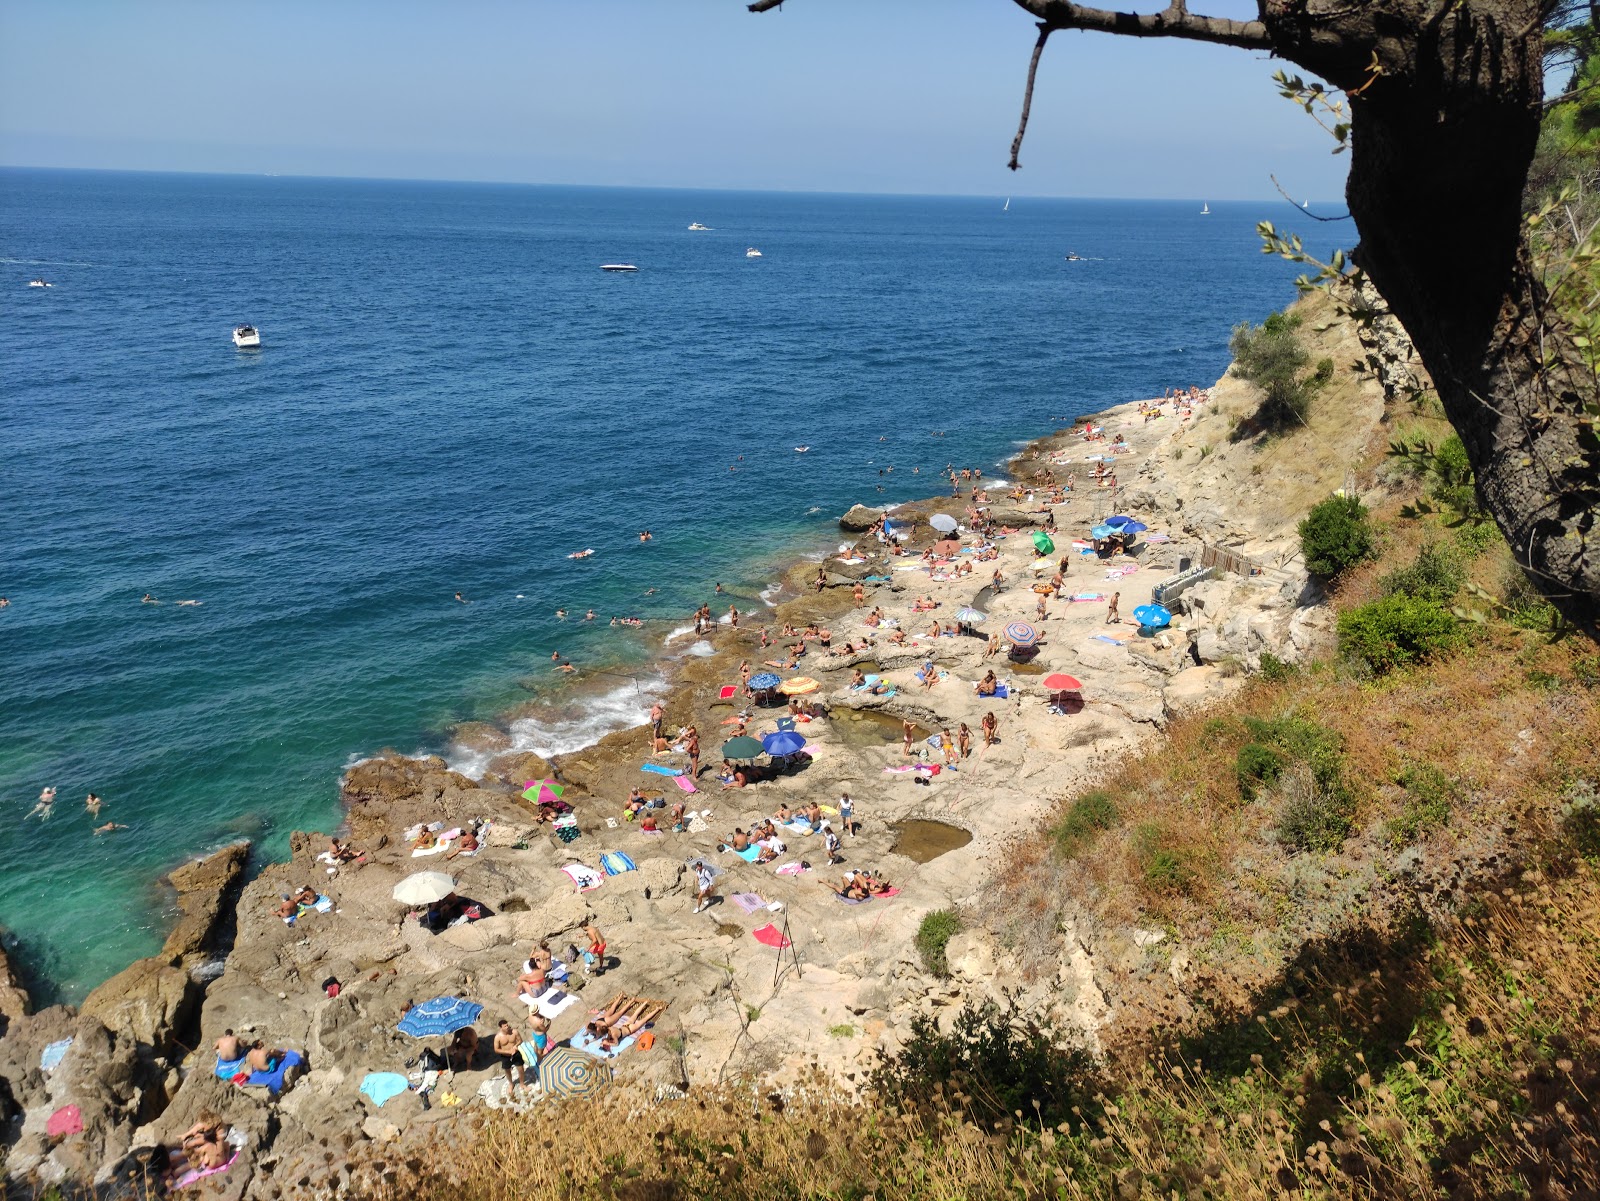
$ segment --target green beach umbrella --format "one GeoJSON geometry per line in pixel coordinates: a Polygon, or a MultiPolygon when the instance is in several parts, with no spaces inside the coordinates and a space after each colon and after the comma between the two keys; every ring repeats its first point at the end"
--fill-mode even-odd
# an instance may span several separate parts
{"type": "Polygon", "coordinates": [[[738,736],[723,743],[722,752],[725,757],[731,759],[750,759],[765,753],[765,749],[760,741],[753,737],[747,736],[738,736]]]}
{"type": "Polygon", "coordinates": [[[551,777],[542,780],[525,782],[525,791],[521,794],[523,798],[535,803],[542,803],[560,798],[564,791],[564,787],[551,777]]]}
{"type": "Polygon", "coordinates": [[[1042,554],[1054,553],[1055,545],[1048,535],[1042,531],[1035,531],[1032,535],[1033,544],[1036,550],[1042,554]]]}

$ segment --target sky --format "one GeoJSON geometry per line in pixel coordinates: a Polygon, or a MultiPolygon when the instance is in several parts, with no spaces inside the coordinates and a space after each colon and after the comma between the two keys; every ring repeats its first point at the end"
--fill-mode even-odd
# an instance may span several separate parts
{"type": "MultiPolygon", "coordinates": [[[[1035,32],[1030,17],[1009,0],[788,0],[782,10],[753,16],[741,0],[286,0],[243,6],[193,0],[0,0],[0,165],[702,188],[979,195],[1250,199],[1274,196],[1272,173],[1297,200],[1336,201],[1343,189],[1345,159],[1305,113],[1276,95],[1271,58],[1234,48],[1073,32],[1055,34],[1043,58],[1021,172],[1005,170],[1035,32]]],[[[1252,17],[1250,0],[1194,0],[1195,9],[1222,16],[1252,17]]]]}

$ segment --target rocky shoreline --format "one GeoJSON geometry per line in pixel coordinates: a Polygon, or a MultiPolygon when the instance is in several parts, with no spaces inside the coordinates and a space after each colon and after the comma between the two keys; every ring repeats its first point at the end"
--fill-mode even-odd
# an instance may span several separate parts
{"type": "MultiPolygon", "coordinates": [[[[293,834],[290,857],[243,884],[247,843],[172,872],[181,917],[159,955],[140,961],[90,994],[81,1007],[20,1014],[14,994],[0,989],[0,1081],[9,1150],[4,1170],[16,1188],[132,1179],[144,1148],[171,1143],[208,1107],[241,1133],[243,1144],[230,1170],[202,1182],[207,1192],[233,1197],[325,1196],[350,1182],[352,1147],[437,1138],[460,1113],[496,1100],[496,1066],[460,1072],[426,1104],[412,1091],[377,1105],[359,1089],[367,1072],[408,1072],[422,1044],[395,1029],[408,1003],[460,993],[484,1004],[480,1035],[502,1017],[526,1027],[515,979],[532,946],[546,939],[559,953],[592,921],[608,935],[610,970],[574,986],[580,1001],[554,1020],[550,1036],[564,1040],[616,992],[669,1001],[650,1050],[629,1050],[613,1062],[617,1080],[660,1094],[748,1075],[782,1087],[812,1070],[858,1082],[880,1049],[893,1049],[908,1020],[1011,985],[1093,1045],[1117,1007],[1108,964],[1157,937],[1156,932],[1062,930],[1054,978],[1013,980],[993,939],[974,931],[950,941],[951,980],[929,977],[912,945],[922,915],[944,907],[980,907],[1014,840],[1033,836],[1051,807],[1182,713],[1229,691],[1266,651],[1290,660],[1309,652],[1327,632],[1322,598],[1290,560],[1295,527],[1283,510],[1240,503],[1275,482],[1229,479],[1179,456],[1246,386],[1225,378],[1193,418],[1147,422],[1128,404],[1102,415],[1108,435],[1127,434],[1116,510],[1136,513],[1163,536],[1126,562],[1076,555],[1069,544],[1108,510],[1111,493],[1093,486],[1085,456],[1110,446],[1059,433],[1033,442],[1015,462],[1019,484],[1041,469],[1077,475],[1077,489],[1048,515],[1039,497],[992,497],[991,520],[1020,532],[969,576],[938,580],[916,566],[933,512],[963,513],[968,499],[933,498],[896,508],[894,523],[915,523],[910,555],[895,560],[864,536],[862,563],[829,559],[820,591],[814,562],[796,563],[766,627],[825,625],[835,649],[872,633],[876,645],[836,655],[812,645],[796,671],[816,678],[829,716],[798,725],[812,753],[802,770],[741,790],[721,790],[712,770],[735,707],[718,692],[767,657],[755,628],[717,630],[711,656],[682,658],[665,703],[667,728],[698,727],[708,765],[692,796],[640,764],[682,765],[683,756],[652,755],[648,726],[617,732],[566,756],[500,755],[477,781],[451,771],[442,759],[379,758],[356,765],[341,781],[349,838],[364,860],[329,866],[325,834],[293,834]],[[1053,515],[1058,552],[1074,557],[1062,596],[1121,593],[1123,615],[1208,546],[1229,548],[1250,574],[1220,573],[1187,591],[1178,630],[1156,639],[1108,622],[1105,601],[1049,599],[1040,652],[1026,664],[987,655],[984,638],[929,636],[925,627],[974,602],[997,566],[1009,585],[985,601],[990,630],[1036,616],[1031,532],[1053,515]],[[864,828],[843,846],[844,868],[871,868],[899,886],[899,895],[849,907],[820,884],[831,875],[819,836],[794,834],[778,865],[757,865],[715,850],[722,838],[785,805],[830,804],[849,791],[864,828]],[[226,1028],[302,1054],[305,1070],[280,1097],[216,1078],[212,1045],[226,1028]],[[448,870],[488,915],[432,935],[390,898],[394,884],[415,870],[448,870]],[[621,818],[629,789],[654,782],[711,815],[704,831],[650,836],[621,818]],[[921,785],[903,767],[902,722],[924,735],[968,725],[975,752],[921,785]],[[489,824],[476,856],[414,858],[402,832],[421,823],[489,824]],[[559,840],[519,795],[524,780],[558,777],[579,821],[576,841],[559,840]],[[582,893],[561,869],[613,850],[637,865],[582,893]],[[926,861],[903,824],[933,820],[971,839],[926,861]],[[1084,681],[1081,706],[1057,712],[1039,684],[1045,671],[1068,671],[1084,681]],[[689,860],[702,855],[721,868],[717,905],[697,915],[689,860]],[[308,884],[332,903],[287,925],[275,913],[280,896],[308,884]],[[53,1139],[46,1123],[66,1105],[80,1110],[83,1133],[53,1139]],[[909,633],[904,646],[862,623],[876,605],[909,633]],[[991,667],[1012,686],[1006,700],[979,698],[974,684],[991,667]],[[794,947],[780,955],[751,935],[768,922],[788,931],[794,947]],[[848,687],[855,667],[895,688],[888,696],[848,687]],[[986,712],[997,716],[998,742],[978,749],[978,730],[986,712]],[[930,654],[944,677],[923,689],[913,674],[930,654]],[[53,1071],[39,1066],[46,1046],[73,1039],[53,1071]],[[780,906],[743,912],[734,892],[780,906]],[[811,870],[792,876],[772,869],[804,860],[811,870]],[[924,595],[940,604],[927,614],[911,608],[924,595]]],[[[840,524],[861,536],[878,512],[858,506],[840,524]]],[[[750,732],[768,732],[783,709],[755,710],[750,732]]],[[[1365,438],[1381,416],[1381,396],[1369,408],[1365,438]]]]}

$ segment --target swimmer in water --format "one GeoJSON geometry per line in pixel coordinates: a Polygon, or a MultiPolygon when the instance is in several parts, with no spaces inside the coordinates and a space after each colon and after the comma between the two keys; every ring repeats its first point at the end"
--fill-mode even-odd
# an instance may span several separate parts
{"type": "Polygon", "coordinates": [[[0,595],[0,608],[8,607],[10,603],[8,598],[0,595]]]}
{"type": "Polygon", "coordinates": [[[101,798],[96,794],[91,792],[86,796],[85,806],[87,811],[91,817],[98,817],[103,803],[101,798]]]}
{"type": "Polygon", "coordinates": [[[454,598],[457,602],[465,604],[469,603],[460,591],[454,592],[454,598]]]}
{"type": "Polygon", "coordinates": [[[715,586],[714,591],[717,594],[723,594],[724,590],[722,585],[719,581],[715,586]]]}
{"type": "Polygon", "coordinates": [[[151,594],[146,592],[141,599],[141,603],[146,604],[159,604],[161,602],[151,594]]]}
{"type": "Polygon", "coordinates": [[[561,658],[559,650],[551,652],[551,662],[559,662],[561,658]]]}
{"type": "Polygon", "coordinates": [[[555,617],[559,620],[565,620],[567,616],[567,611],[563,608],[558,608],[555,612],[555,617]]]}
{"type": "Polygon", "coordinates": [[[644,595],[647,596],[654,594],[659,590],[654,587],[652,587],[645,590],[644,595]]]}
{"type": "Polygon", "coordinates": [[[597,616],[592,608],[587,610],[586,614],[583,620],[586,621],[593,621],[597,616]]]}
{"type": "Polygon", "coordinates": [[[130,828],[126,825],[112,822],[108,822],[93,829],[93,834],[97,836],[101,834],[112,832],[118,830],[125,830],[130,828]]]}
{"type": "Polygon", "coordinates": [[[560,670],[566,673],[571,673],[577,670],[574,665],[569,662],[560,665],[559,670],[560,670]]]}
{"type": "Polygon", "coordinates": [[[47,820],[50,816],[56,797],[56,788],[51,785],[42,789],[37,803],[28,816],[39,816],[41,821],[47,820]]]}

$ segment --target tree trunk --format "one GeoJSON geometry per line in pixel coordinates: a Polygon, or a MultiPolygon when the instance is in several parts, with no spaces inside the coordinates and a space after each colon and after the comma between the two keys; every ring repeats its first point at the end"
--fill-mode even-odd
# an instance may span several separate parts
{"type": "Polygon", "coordinates": [[[1346,196],[1361,239],[1355,256],[1413,341],[1468,452],[1482,501],[1541,591],[1569,618],[1594,633],[1600,613],[1600,533],[1594,526],[1600,491],[1600,452],[1594,425],[1595,379],[1567,323],[1553,309],[1533,267],[1523,228],[1523,192],[1540,126],[1542,95],[1540,11],[1532,0],[1462,0],[1429,8],[1409,0],[1384,0],[1340,8],[1339,15],[1319,22],[1301,1],[1291,10],[1265,19],[1277,51],[1351,93],[1352,158],[1346,196]]]}

